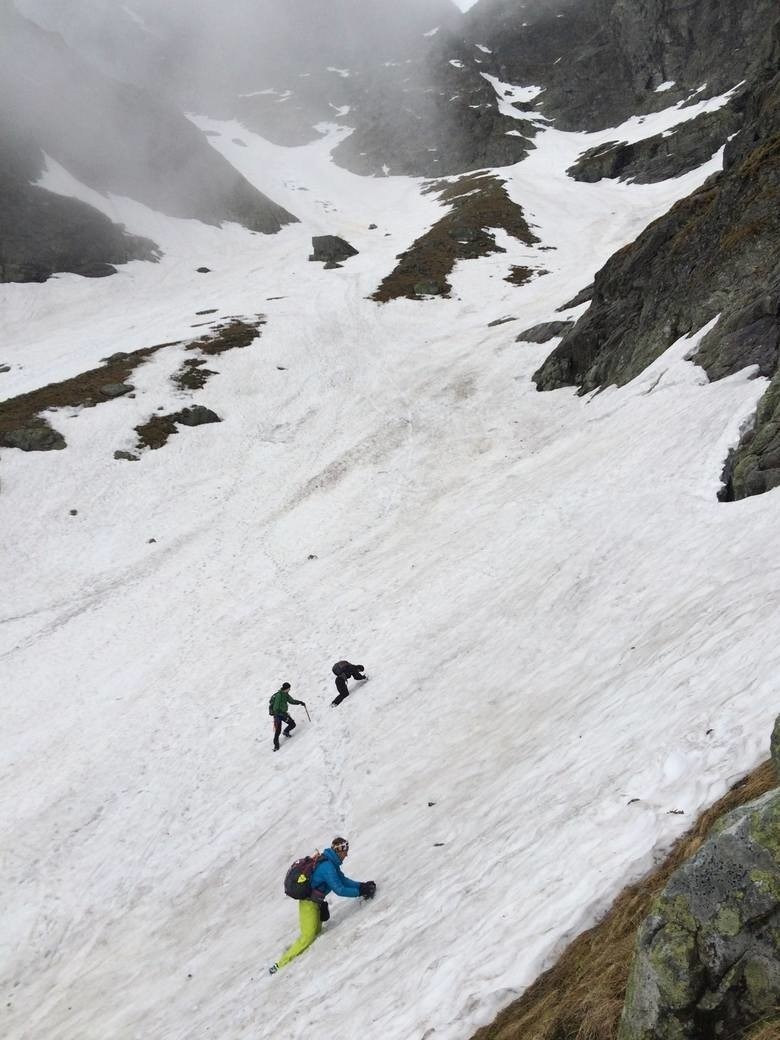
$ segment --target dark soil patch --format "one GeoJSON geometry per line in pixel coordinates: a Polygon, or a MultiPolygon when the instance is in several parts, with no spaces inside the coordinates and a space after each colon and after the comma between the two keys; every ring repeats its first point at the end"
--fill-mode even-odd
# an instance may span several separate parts
{"type": "Polygon", "coordinates": [[[16,431],[35,427],[52,429],[42,413],[56,409],[92,407],[113,399],[112,393],[105,393],[103,388],[127,382],[136,368],[160,350],[177,344],[173,343],[164,343],[130,352],[113,355],[102,365],[64,381],[50,384],[22,395],[0,402],[0,445],[6,436],[16,431]]]}
{"type": "Polygon", "coordinates": [[[442,202],[451,203],[450,211],[404,252],[398,255],[399,262],[393,272],[385,278],[370,298],[380,302],[403,297],[415,299],[433,295],[448,296],[451,290],[448,278],[457,260],[474,258],[506,251],[498,245],[490,229],[501,229],[525,244],[531,245],[539,241],[530,231],[521,207],[509,198],[502,180],[491,174],[480,172],[464,176],[453,182],[435,181],[426,186],[426,192],[437,192],[442,202]]]}

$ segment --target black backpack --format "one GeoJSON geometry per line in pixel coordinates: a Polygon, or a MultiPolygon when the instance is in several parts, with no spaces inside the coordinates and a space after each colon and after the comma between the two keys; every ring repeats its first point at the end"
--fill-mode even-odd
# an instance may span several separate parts
{"type": "Polygon", "coordinates": [[[272,716],[275,714],[273,710],[273,704],[276,694],[273,694],[269,700],[269,715],[272,716]]]}
{"type": "Polygon", "coordinates": [[[285,875],[284,884],[285,894],[296,900],[303,900],[312,898],[311,876],[314,870],[323,857],[317,852],[312,856],[307,856],[297,860],[292,864],[285,875]]]}

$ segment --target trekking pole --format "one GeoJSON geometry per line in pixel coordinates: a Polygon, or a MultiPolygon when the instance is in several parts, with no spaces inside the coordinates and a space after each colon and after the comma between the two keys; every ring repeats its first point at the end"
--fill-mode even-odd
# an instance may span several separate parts
{"type": "Polygon", "coordinates": [[[308,709],[305,703],[305,701],[303,705],[308,719],[311,723],[311,718],[309,714],[308,709]]]}

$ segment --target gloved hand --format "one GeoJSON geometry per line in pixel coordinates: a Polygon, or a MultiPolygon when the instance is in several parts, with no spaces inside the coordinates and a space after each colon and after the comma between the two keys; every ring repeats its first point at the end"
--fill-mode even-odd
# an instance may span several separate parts
{"type": "Polygon", "coordinates": [[[326,922],[330,919],[330,915],[329,908],[327,901],[324,901],[319,904],[320,914],[320,919],[322,923],[326,922]]]}
{"type": "Polygon", "coordinates": [[[365,899],[371,899],[374,897],[376,890],[376,883],[373,881],[367,881],[359,884],[360,895],[365,899]]]}

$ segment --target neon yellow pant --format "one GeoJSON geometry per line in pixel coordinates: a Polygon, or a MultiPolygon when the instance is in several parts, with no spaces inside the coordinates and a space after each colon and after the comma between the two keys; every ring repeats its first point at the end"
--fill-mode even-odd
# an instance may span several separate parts
{"type": "Polygon", "coordinates": [[[309,947],[319,935],[321,928],[320,910],[318,904],[309,900],[300,900],[299,906],[300,936],[287,950],[278,961],[279,968],[283,967],[309,947]]]}

